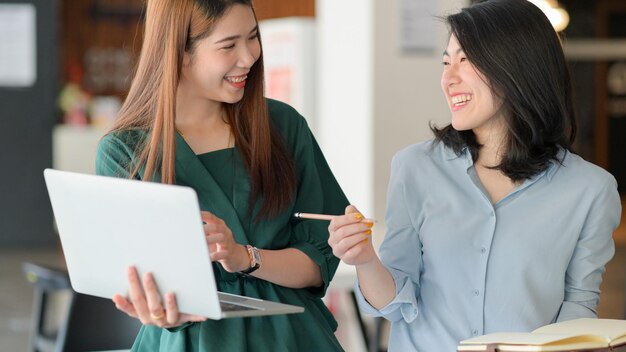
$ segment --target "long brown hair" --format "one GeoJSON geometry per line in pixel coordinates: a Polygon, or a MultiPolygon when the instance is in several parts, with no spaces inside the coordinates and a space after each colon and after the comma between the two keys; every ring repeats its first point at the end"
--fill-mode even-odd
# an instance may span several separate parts
{"type": "MultiPolygon", "coordinates": [[[[208,36],[214,24],[232,5],[239,4],[248,6],[254,11],[250,0],[148,0],[147,4],[144,37],[141,53],[128,95],[113,126],[111,131],[138,130],[147,132],[147,138],[138,144],[136,152],[137,158],[131,165],[131,176],[136,175],[143,167],[145,180],[153,179],[160,172],[162,183],[175,184],[175,120],[176,94],[185,52],[193,54],[196,42],[208,36]]],[[[251,181],[250,212],[259,196],[264,199],[257,218],[274,216],[287,207],[293,199],[297,182],[294,162],[281,137],[271,126],[264,94],[263,60],[262,53],[251,68],[247,79],[243,98],[235,104],[224,104],[227,121],[231,126],[237,148],[241,154],[251,181]]]]}

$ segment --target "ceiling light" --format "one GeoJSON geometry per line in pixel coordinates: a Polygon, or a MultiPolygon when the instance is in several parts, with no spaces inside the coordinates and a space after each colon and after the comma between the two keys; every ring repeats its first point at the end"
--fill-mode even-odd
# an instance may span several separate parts
{"type": "Polygon", "coordinates": [[[557,32],[563,31],[567,26],[570,20],[569,15],[565,9],[561,7],[557,0],[527,0],[534,4],[542,10],[546,16],[550,21],[552,25],[557,32]]]}

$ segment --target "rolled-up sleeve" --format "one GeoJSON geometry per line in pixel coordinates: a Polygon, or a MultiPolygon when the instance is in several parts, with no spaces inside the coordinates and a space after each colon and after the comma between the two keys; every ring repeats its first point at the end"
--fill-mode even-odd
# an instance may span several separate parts
{"type": "Polygon", "coordinates": [[[380,248],[380,259],[390,272],[395,282],[396,296],[388,305],[379,310],[371,306],[364,297],[357,283],[356,288],[357,298],[360,307],[364,313],[383,317],[392,321],[403,319],[408,323],[412,322],[418,316],[418,304],[420,275],[422,268],[422,250],[417,230],[415,216],[418,211],[414,206],[410,206],[407,202],[406,178],[410,176],[403,167],[405,163],[397,156],[392,160],[391,175],[388,190],[387,210],[385,219],[387,230],[386,236],[380,248]]]}
{"type": "MultiPolygon", "coordinates": [[[[295,158],[299,175],[299,183],[294,208],[295,212],[302,212],[328,214],[343,214],[344,210],[349,203],[328,165],[317,142],[311,133],[303,118],[299,118],[300,122],[298,130],[295,134],[294,142],[295,158]]],[[[339,264],[339,259],[333,255],[332,250],[328,243],[328,223],[316,220],[294,220],[290,246],[303,252],[320,267],[320,271],[324,284],[319,287],[313,287],[308,290],[316,296],[323,297],[334,275],[339,264]]]]}
{"type": "Polygon", "coordinates": [[[292,242],[289,247],[300,250],[310,258],[313,262],[319,266],[323,282],[323,285],[319,287],[312,287],[308,290],[316,296],[323,297],[331,281],[338,266],[339,261],[333,254],[327,243],[327,235],[325,239],[323,234],[328,232],[326,228],[318,228],[318,226],[309,226],[314,224],[304,224],[297,225],[292,235],[292,242]]]}

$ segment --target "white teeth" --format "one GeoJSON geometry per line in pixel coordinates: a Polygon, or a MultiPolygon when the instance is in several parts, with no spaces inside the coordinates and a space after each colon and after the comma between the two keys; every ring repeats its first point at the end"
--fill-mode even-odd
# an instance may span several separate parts
{"type": "Polygon", "coordinates": [[[241,76],[239,77],[225,77],[226,80],[232,83],[240,83],[246,80],[247,76],[241,76]]]}
{"type": "Polygon", "coordinates": [[[472,96],[468,94],[461,94],[452,97],[451,100],[453,104],[461,104],[472,100],[472,96]]]}

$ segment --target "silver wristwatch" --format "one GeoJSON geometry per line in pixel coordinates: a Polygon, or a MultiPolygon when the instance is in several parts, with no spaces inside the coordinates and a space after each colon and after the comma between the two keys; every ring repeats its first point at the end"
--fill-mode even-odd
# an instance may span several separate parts
{"type": "Polygon", "coordinates": [[[258,269],[261,265],[261,258],[260,254],[259,249],[250,245],[246,245],[246,247],[250,261],[250,267],[247,269],[240,272],[241,274],[248,275],[258,269]]]}

